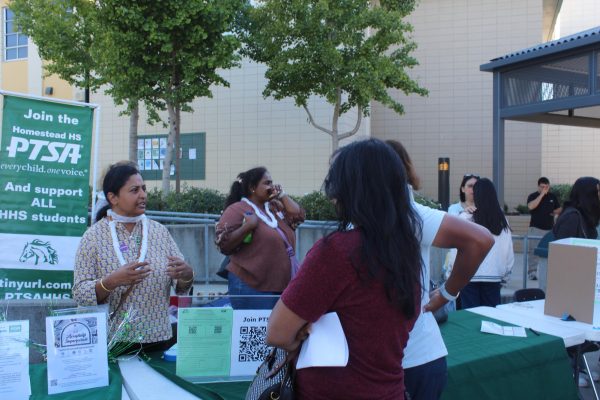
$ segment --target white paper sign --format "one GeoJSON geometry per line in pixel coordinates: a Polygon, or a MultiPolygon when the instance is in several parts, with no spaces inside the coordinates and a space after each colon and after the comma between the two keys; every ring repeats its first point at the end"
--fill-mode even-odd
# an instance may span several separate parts
{"type": "Polygon", "coordinates": [[[346,338],[337,313],[332,312],[322,316],[319,320],[312,324],[308,338],[303,342],[296,367],[298,369],[310,367],[332,367],[337,366],[342,367],[347,365],[349,357],[349,350],[346,338]]]}
{"type": "Polygon", "coordinates": [[[29,374],[29,350],[27,344],[29,337],[29,321],[24,320],[22,321],[8,321],[0,322],[0,399],[27,399],[31,394],[31,390],[29,374]]]}
{"type": "Polygon", "coordinates": [[[481,332],[485,333],[489,333],[499,335],[506,336],[527,337],[524,327],[506,326],[502,326],[498,324],[494,323],[490,321],[481,321],[481,332]]]}
{"type": "Polygon", "coordinates": [[[196,158],[196,149],[194,148],[190,148],[189,151],[189,159],[191,160],[195,160],[196,158]]]}
{"type": "Polygon", "coordinates": [[[46,317],[47,362],[48,380],[48,393],[52,394],[104,386],[108,386],[107,324],[105,312],[89,313],[46,317]]]}
{"type": "Polygon", "coordinates": [[[266,357],[269,349],[265,344],[267,323],[272,310],[234,310],[233,317],[231,348],[231,359],[230,376],[254,376],[258,367],[266,357]]]}

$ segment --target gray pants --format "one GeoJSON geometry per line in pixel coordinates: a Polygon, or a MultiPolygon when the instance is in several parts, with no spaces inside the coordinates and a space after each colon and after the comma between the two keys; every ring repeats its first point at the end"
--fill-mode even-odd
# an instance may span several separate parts
{"type": "MultiPolygon", "coordinates": [[[[528,274],[534,273],[538,274],[538,269],[539,257],[533,253],[538,244],[541,239],[528,239],[528,274]]],[[[534,227],[529,227],[528,236],[532,236],[543,237],[550,230],[545,230],[534,227]]]]}

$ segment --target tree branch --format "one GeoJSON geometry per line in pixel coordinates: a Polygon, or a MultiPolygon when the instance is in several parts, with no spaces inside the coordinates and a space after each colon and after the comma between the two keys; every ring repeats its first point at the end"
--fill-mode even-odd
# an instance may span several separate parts
{"type": "Polygon", "coordinates": [[[303,105],[303,107],[307,113],[309,118],[309,123],[315,127],[316,128],[326,133],[331,136],[333,136],[333,132],[332,131],[325,128],[316,124],[312,116],[312,115],[306,105],[303,105]]]}
{"type": "Polygon", "coordinates": [[[349,137],[353,135],[357,132],[360,127],[362,119],[362,107],[358,105],[358,116],[356,124],[354,128],[350,131],[343,134],[339,135],[339,140],[341,140],[349,137]]]}

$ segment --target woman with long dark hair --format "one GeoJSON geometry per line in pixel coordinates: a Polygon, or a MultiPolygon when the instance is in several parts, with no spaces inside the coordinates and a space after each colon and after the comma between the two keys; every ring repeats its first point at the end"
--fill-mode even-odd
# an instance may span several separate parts
{"type": "Polygon", "coordinates": [[[290,281],[293,270],[297,269],[297,262],[295,254],[295,227],[304,220],[304,210],[284,192],[281,186],[273,183],[270,173],[262,166],[240,173],[233,183],[225,204],[225,209],[216,227],[216,243],[222,253],[230,257],[227,265],[229,293],[232,297],[232,305],[236,308],[257,309],[272,308],[281,293],[290,281]],[[270,296],[262,298],[242,297],[238,298],[234,296],[258,296],[256,295],[270,296]]]}
{"type": "Polygon", "coordinates": [[[500,296],[501,282],[509,276],[514,263],[514,257],[511,230],[504,214],[499,204],[496,190],[492,181],[486,178],[481,178],[475,184],[473,189],[474,201],[476,209],[472,215],[472,221],[488,229],[494,237],[495,242],[492,248],[477,270],[471,281],[461,292],[461,305],[463,309],[481,306],[489,306],[494,307],[500,303],[500,296]]]}
{"type": "Polygon", "coordinates": [[[571,237],[594,239],[598,236],[596,228],[600,221],[600,200],[599,196],[600,182],[597,178],[591,177],[582,177],[577,179],[572,188],[570,193],[569,200],[564,204],[563,211],[560,215],[555,224],[553,230],[556,239],[571,237]]]}
{"type": "MultiPolygon", "coordinates": [[[[422,237],[420,243],[423,262],[423,286],[421,302],[425,309],[419,316],[409,336],[409,340],[404,350],[403,366],[405,375],[406,392],[415,400],[433,400],[441,397],[447,381],[446,348],[437,323],[432,313],[428,312],[430,297],[429,285],[430,279],[430,268],[429,263],[431,246],[442,248],[457,248],[453,276],[449,277],[450,286],[460,274],[464,285],[468,282],[493,244],[493,239],[486,229],[440,210],[427,207],[414,202],[413,206],[423,223],[422,237]]],[[[387,140],[386,144],[390,145],[399,156],[406,170],[408,183],[412,189],[419,190],[419,178],[408,152],[400,142],[395,140],[387,140]]],[[[430,294],[436,294],[446,302],[454,297],[443,298],[437,291],[430,294]]]]}
{"type": "MultiPolygon", "coordinates": [[[[269,320],[267,343],[292,351],[297,349],[305,336],[310,323],[317,321],[323,314],[334,311],[338,313],[349,347],[349,361],[346,367],[332,368],[307,368],[296,371],[298,399],[404,399],[402,359],[409,332],[420,312],[422,261],[420,251],[422,223],[411,203],[405,170],[397,154],[386,144],[374,138],[350,144],[342,148],[334,155],[324,186],[326,194],[335,204],[339,224],[337,231],[318,241],[307,255],[297,276],[290,284],[275,307],[269,320]]],[[[447,287],[448,292],[456,293],[461,286],[457,279],[457,287],[447,287]]]]}

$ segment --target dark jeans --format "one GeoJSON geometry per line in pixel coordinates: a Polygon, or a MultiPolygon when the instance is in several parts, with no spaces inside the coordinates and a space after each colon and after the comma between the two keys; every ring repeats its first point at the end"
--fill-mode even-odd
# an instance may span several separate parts
{"type": "Polygon", "coordinates": [[[487,306],[494,307],[500,304],[501,299],[500,292],[501,285],[500,282],[470,282],[460,291],[461,305],[461,309],[465,309],[480,306],[487,306]]]}
{"type": "Polygon", "coordinates": [[[443,357],[425,364],[410,368],[404,369],[404,375],[406,391],[409,393],[411,400],[435,400],[439,399],[446,385],[447,379],[447,369],[446,358],[443,357]]]}
{"type": "Polygon", "coordinates": [[[234,273],[230,272],[228,274],[228,287],[231,304],[234,309],[272,309],[277,301],[280,294],[280,292],[263,292],[255,290],[246,284],[238,277],[234,273]],[[249,296],[247,297],[235,297],[237,296],[249,296]],[[258,296],[270,296],[268,297],[260,297],[258,296]]]}

